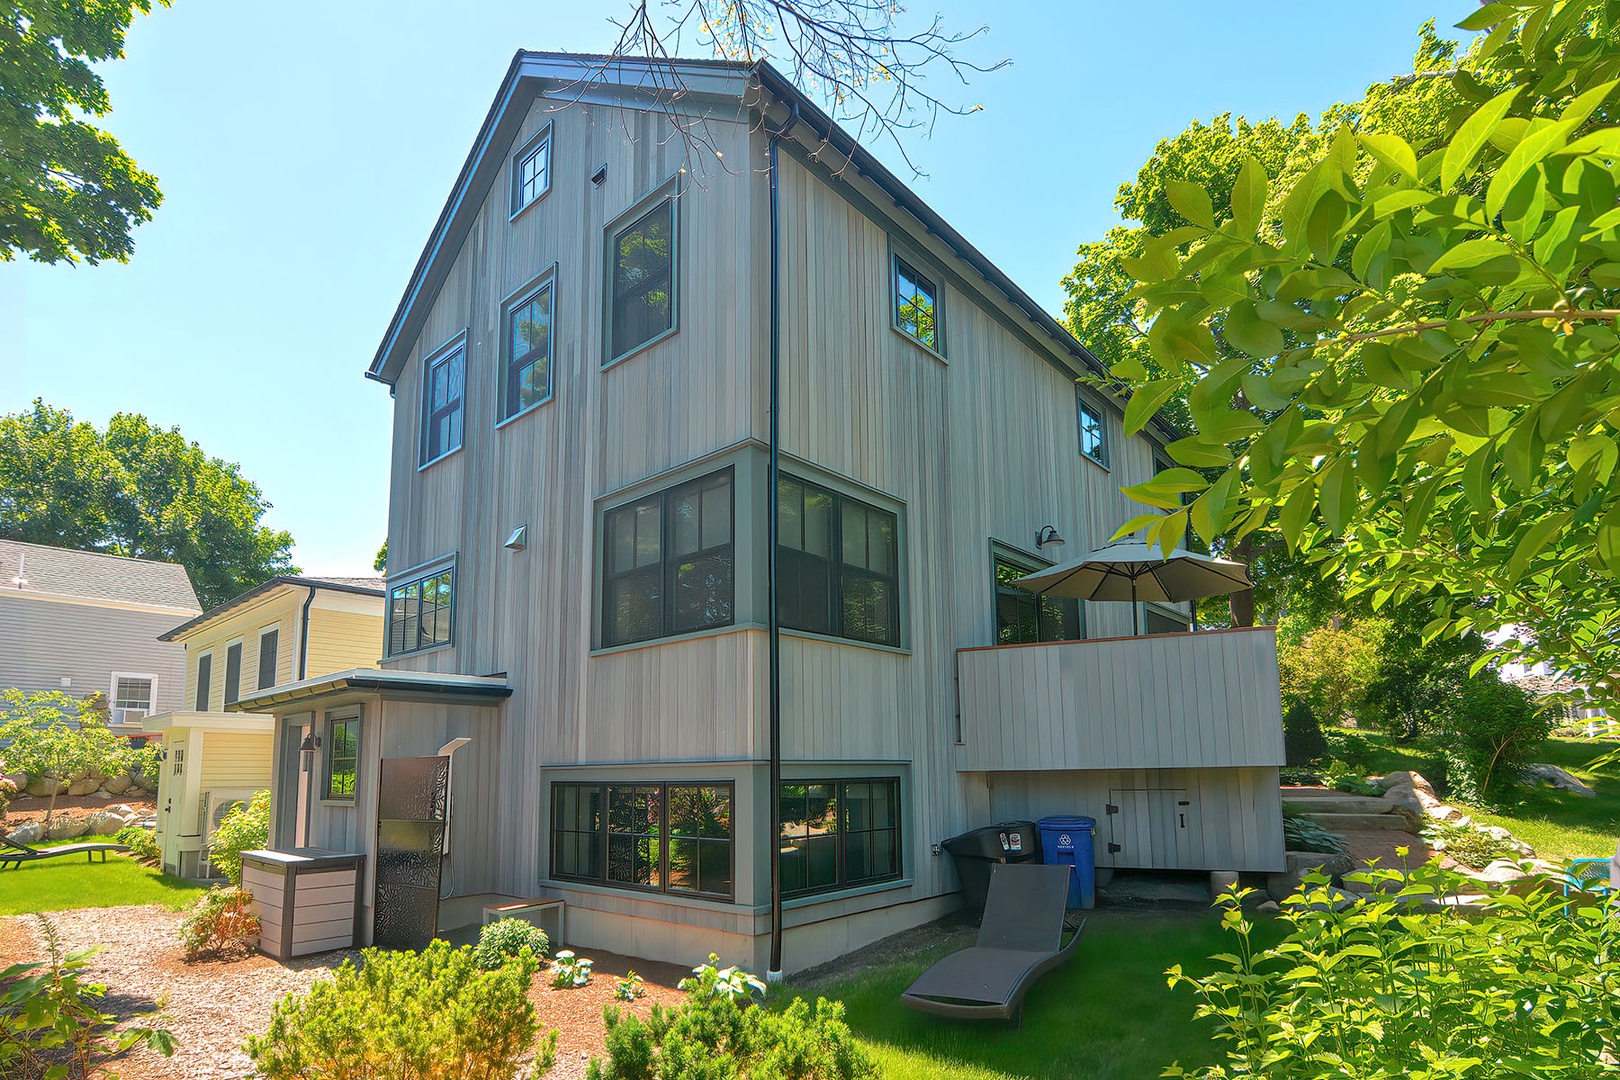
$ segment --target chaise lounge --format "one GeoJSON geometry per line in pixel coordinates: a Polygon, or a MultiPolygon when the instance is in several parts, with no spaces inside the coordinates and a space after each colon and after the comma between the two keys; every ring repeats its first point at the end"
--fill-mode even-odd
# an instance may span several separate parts
{"type": "Polygon", "coordinates": [[[120,852],[129,850],[126,845],[115,843],[82,843],[49,848],[35,848],[7,839],[0,839],[0,870],[21,866],[26,863],[75,854],[82,852],[86,854],[88,862],[95,862],[94,856],[99,852],[103,863],[109,851],[120,852]]]}
{"type": "Polygon", "coordinates": [[[903,1003],[915,1010],[951,1019],[995,1019],[1019,1021],[1025,996],[1037,978],[1070,960],[1084,924],[1075,928],[1065,943],[1066,909],[1071,871],[1069,865],[995,864],[976,945],[942,958],[921,975],[902,996],[903,1003]]]}

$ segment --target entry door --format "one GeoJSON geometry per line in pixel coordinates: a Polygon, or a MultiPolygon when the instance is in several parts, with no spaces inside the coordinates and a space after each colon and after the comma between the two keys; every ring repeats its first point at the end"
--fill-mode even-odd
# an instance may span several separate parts
{"type": "Polygon", "coordinates": [[[423,949],[436,935],[446,821],[450,757],[382,758],[379,785],[373,944],[381,948],[423,949]]]}
{"type": "Polygon", "coordinates": [[[1108,815],[1110,840],[1108,850],[1113,866],[1127,868],[1158,869],[1195,868],[1195,846],[1193,842],[1194,809],[1185,789],[1112,789],[1109,796],[1108,815]]]}

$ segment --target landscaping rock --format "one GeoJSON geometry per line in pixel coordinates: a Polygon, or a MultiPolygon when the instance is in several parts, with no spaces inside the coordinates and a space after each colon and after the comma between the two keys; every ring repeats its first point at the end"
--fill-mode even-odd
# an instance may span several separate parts
{"type": "Polygon", "coordinates": [[[1354,871],[1355,863],[1350,857],[1328,853],[1306,852],[1286,852],[1285,857],[1285,871],[1267,875],[1266,892],[1271,899],[1280,902],[1285,900],[1299,889],[1304,876],[1313,871],[1318,870],[1327,875],[1337,884],[1342,884],[1343,875],[1354,871]]]}
{"type": "Polygon", "coordinates": [[[18,843],[25,844],[36,843],[45,838],[43,826],[38,822],[22,822],[8,832],[8,838],[18,843]]]}
{"type": "Polygon", "coordinates": [[[89,830],[89,819],[80,817],[64,817],[60,816],[53,819],[46,830],[45,837],[51,840],[75,839],[85,835],[89,830]]]}
{"type": "Polygon", "coordinates": [[[131,779],[127,776],[121,776],[109,777],[102,785],[102,790],[112,796],[120,795],[128,791],[132,783],[131,779]]]}
{"type": "Polygon", "coordinates": [[[1534,763],[1526,766],[1526,773],[1537,781],[1549,784],[1555,788],[1569,791],[1581,797],[1596,797],[1596,792],[1589,786],[1565,770],[1557,766],[1543,763],[1534,763]]]}
{"type": "Polygon", "coordinates": [[[1515,836],[1504,828],[1498,826],[1480,825],[1474,825],[1476,829],[1489,835],[1496,839],[1504,846],[1515,852],[1523,858],[1530,858],[1536,855],[1535,849],[1515,836]]]}
{"type": "Polygon", "coordinates": [[[1257,906],[1256,911],[1268,914],[1275,914],[1281,911],[1279,903],[1273,900],[1267,900],[1257,906]]]}
{"type": "Polygon", "coordinates": [[[39,798],[48,798],[54,795],[59,795],[67,789],[67,785],[57,779],[46,777],[32,778],[24,790],[27,795],[39,798]]]}
{"type": "Polygon", "coordinates": [[[1408,786],[1425,793],[1431,797],[1435,794],[1432,785],[1421,774],[1407,770],[1398,770],[1385,775],[1382,780],[1387,789],[1397,787],[1408,786]]]}
{"type": "Polygon", "coordinates": [[[1427,817],[1444,822],[1452,822],[1462,816],[1460,811],[1456,808],[1446,804],[1440,804],[1426,811],[1427,817]]]}
{"type": "Polygon", "coordinates": [[[100,788],[102,781],[94,777],[85,777],[72,782],[67,789],[67,795],[74,797],[80,797],[89,795],[100,788]]]}

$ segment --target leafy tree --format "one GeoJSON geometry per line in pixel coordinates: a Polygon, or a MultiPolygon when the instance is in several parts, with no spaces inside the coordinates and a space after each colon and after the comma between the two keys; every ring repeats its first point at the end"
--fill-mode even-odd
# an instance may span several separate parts
{"type": "Polygon", "coordinates": [[[238,465],[208,456],[175,428],[158,428],[140,414],[115,413],[104,433],[37,399],[29,411],[0,417],[0,538],[177,562],[185,567],[204,606],[220,603],[277,574],[292,572],[290,534],[259,524],[270,507],[257,485],[242,476],[238,465]]]}
{"type": "Polygon", "coordinates": [[[388,549],[388,543],[385,539],[375,556],[373,566],[375,571],[379,573],[386,573],[388,549]]]}
{"type": "Polygon", "coordinates": [[[1527,660],[1551,659],[1604,701],[1614,701],[1620,664],[1620,487],[1615,484],[1620,416],[1620,220],[1614,175],[1620,150],[1611,101],[1620,69],[1620,25],[1604,0],[1522,0],[1487,4],[1459,25],[1486,32],[1454,60],[1437,53],[1411,79],[1370,92],[1359,113],[1328,112],[1308,153],[1303,145],[1280,171],[1252,157],[1227,187],[1166,179],[1165,195],[1182,224],[1160,231],[1123,267],[1141,282],[1132,293],[1153,365],[1126,358],[1112,370],[1136,388],[1126,427],[1138,431],[1159,404],[1184,398],[1196,433],[1167,449],[1178,465],[1129,493],[1167,513],[1140,516],[1121,528],[1172,544],[1189,525],[1205,540],[1243,538],[1268,529],[1377,607],[1422,598],[1434,605],[1424,640],[1518,623],[1530,631],[1505,649],[1527,660]]]}
{"type": "Polygon", "coordinates": [[[137,14],[150,14],[152,0],[100,0],[94,4],[67,0],[10,0],[0,15],[0,183],[0,261],[10,261],[19,252],[40,262],[128,260],[133,248],[131,229],[149,219],[161,200],[156,178],[140,169],[113,137],[86,120],[106,116],[112,105],[103,83],[91,64],[124,57],[124,35],[137,14]]]}
{"type": "MultiPolygon", "coordinates": [[[[72,776],[93,770],[104,775],[115,775],[136,764],[140,755],[128,742],[110,733],[104,715],[87,703],[59,691],[25,693],[15,688],[0,689],[0,747],[4,747],[4,768],[66,783],[72,776]]],[[[54,785],[47,808],[46,822],[51,821],[58,792],[54,785]]]]}
{"type": "Polygon", "coordinates": [[[1343,628],[1332,625],[1308,632],[1297,644],[1279,641],[1279,670],[1282,692],[1289,698],[1310,703],[1318,717],[1329,723],[1341,723],[1363,700],[1377,672],[1381,644],[1387,625],[1380,620],[1365,620],[1343,628]]]}

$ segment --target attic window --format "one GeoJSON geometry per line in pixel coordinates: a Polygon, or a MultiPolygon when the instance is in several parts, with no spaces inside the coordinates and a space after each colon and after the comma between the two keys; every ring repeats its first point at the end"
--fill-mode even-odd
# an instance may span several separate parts
{"type": "Polygon", "coordinates": [[[933,282],[896,255],[894,259],[894,316],[896,328],[933,351],[943,354],[938,325],[938,290],[933,282]]]}
{"type": "Polygon", "coordinates": [[[550,129],[549,125],[520,149],[513,159],[512,184],[512,216],[516,215],[544,195],[549,188],[550,129]]]}

